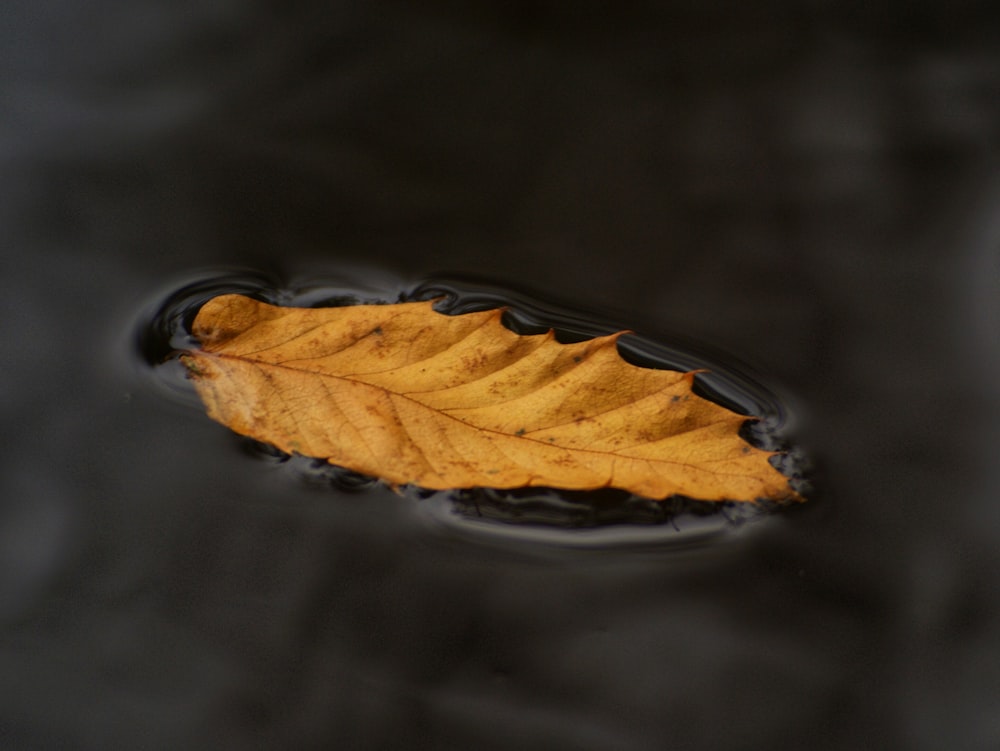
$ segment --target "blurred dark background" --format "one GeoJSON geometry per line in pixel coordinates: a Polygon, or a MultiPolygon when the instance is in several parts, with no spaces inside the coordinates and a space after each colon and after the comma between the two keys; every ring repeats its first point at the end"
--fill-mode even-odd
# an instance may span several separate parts
{"type": "Polygon", "coordinates": [[[346,748],[607,749],[995,749],[1000,747],[1000,427],[1000,26],[993,3],[589,2],[32,2],[6,0],[0,12],[0,404],[4,434],[0,474],[0,746],[6,749],[346,748]],[[819,496],[807,506],[721,543],[681,550],[673,546],[574,548],[483,539],[431,524],[411,502],[382,489],[354,495],[318,488],[243,454],[230,434],[163,390],[136,353],[136,332],[169,294],[188,283],[251,269],[294,282],[339,279],[401,287],[440,275],[471,275],[618,321],[654,339],[675,334],[724,350],[765,376],[791,406],[793,436],[817,458],[819,496]]]}

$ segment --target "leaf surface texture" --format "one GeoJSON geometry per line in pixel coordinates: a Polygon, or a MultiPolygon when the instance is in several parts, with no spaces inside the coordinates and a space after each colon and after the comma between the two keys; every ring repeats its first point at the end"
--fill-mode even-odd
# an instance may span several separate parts
{"type": "Polygon", "coordinates": [[[411,483],[429,489],[544,486],[566,489],[619,488],[657,500],[676,494],[703,500],[797,500],[785,477],[768,462],[771,453],[749,445],[737,432],[747,418],[691,392],[694,374],[636,366],[623,360],[616,349],[620,333],[572,344],[557,343],[552,333],[520,336],[501,325],[502,309],[451,316],[433,311],[433,301],[311,309],[272,306],[241,295],[224,295],[206,302],[194,320],[193,332],[201,347],[184,352],[182,359],[210,417],[237,432],[289,452],[314,457],[399,485],[411,483]]]}

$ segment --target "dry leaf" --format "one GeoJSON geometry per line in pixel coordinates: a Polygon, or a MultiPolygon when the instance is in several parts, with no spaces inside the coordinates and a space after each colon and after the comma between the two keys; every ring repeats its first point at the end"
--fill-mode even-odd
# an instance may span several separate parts
{"type": "Polygon", "coordinates": [[[210,416],[238,433],[274,445],[284,451],[319,458],[397,485],[411,483],[428,489],[545,486],[567,489],[619,488],[657,500],[675,494],[706,500],[799,499],[783,476],[767,462],[772,453],[750,446],[737,433],[747,418],[691,393],[694,374],[634,366],[621,358],[615,345],[620,333],[571,344],[558,343],[552,334],[521,336],[501,325],[501,309],[450,316],[433,311],[433,301],[314,309],[276,307],[239,295],[225,295],[206,302],[194,321],[193,332],[202,346],[181,356],[210,416]]]}

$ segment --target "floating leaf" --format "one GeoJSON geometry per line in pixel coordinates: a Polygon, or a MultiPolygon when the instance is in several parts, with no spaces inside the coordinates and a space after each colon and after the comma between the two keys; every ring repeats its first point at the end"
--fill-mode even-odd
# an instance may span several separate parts
{"type": "Polygon", "coordinates": [[[800,500],[784,476],[767,461],[774,454],[749,445],[738,433],[747,418],[691,392],[694,374],[635,366],[621,359],[615,344],[622,332],[572,344],[557,343],[553,334],[519,335],[501,325],[502,309],[448,316],[434,311],[433,301],[314,309],[276,307],[241,295],[224,295],[206,302],[195,319],[192,331],[202,348],[186,351],[181,358],[210,416],[235,431],[289,452],[314,457],[399,485],[411,483],[429,489],[545,486],[566,489],[613,487],[658,500],[676,494],[704,500],[800,500]]]}

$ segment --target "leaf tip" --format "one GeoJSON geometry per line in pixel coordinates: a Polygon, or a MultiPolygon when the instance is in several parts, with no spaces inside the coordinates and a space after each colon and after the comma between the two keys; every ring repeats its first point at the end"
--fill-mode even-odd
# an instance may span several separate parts
{"type": "Polygon", "coordinates": [[[696,376],[707,373],[712,372],[706,368],[697,368],[684,372],[684,376],[687,381],[690,385],[694,383],[696,376]]]}

